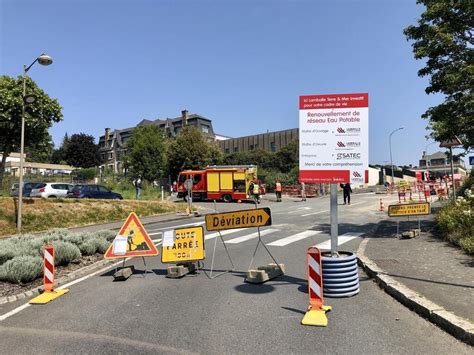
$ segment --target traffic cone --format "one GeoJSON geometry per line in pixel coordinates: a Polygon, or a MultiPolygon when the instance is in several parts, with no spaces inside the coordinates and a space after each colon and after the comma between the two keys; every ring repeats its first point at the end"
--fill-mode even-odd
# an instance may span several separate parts
{"type": "Polygon", "coordinates": [[[384,204],[382,199],[380,199],[379,211],[383,212],[385,210],[384,208],[384,204]]]}

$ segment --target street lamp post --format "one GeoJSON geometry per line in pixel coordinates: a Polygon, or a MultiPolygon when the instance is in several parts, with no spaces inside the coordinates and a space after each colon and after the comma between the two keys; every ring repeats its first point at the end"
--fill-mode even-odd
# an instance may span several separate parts
{"type": "Polygon", "coordinates": [[[46,66],[52,64],[53,61],[51,57],[43,53],[39,56],[28,66],[24,65],[23,68],[23,81],[22,104],[22,115],[21,128],[20,159],[19,182],[18,209],[17,227],[18,233],[21,233],[22,225],[22,208],[23,186],[23,174],[24,152],[24,144],[25,122],[25,108],[26,104],[34,102],[34,96],[26,96],[26,81],[27,73],[33,65],[37,62],[41,64],[46,66]]]}
{"type": "Polygon", "coordinates": [[[389,136],[389,142],[390,154],[391,172],[391,179],[392,187],[394,184],[394,169],[392,156],[391,139],[393,134],[398,131],[404,129],[404,127],[400,127],[392,131],[389,136]]]}

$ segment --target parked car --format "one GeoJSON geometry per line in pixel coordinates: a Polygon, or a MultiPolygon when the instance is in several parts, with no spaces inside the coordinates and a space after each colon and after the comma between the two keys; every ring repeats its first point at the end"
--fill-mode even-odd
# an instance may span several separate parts
{"type": "MultiPolygon", "coordinates": [[[[23,197],[30,197],[31,190],[37,185],[42,183],[36,182],[24,182],[23,185],[23,192],[22,190],[23,197]]],[[[16,198],[19,194],[19,183],[15,183],[11,186],[10,195],[11,196],[16,198]]]]}
{"type": "Polygon", "coordinates": [[[39,183],[31,190],[30,197],[53,198],[65,198],[69,190],[73,188],[73,184],[61,183],[39,183]]]}
{"type": "Polygon", "coordinates": [[[68,193],[66,198],[83,198],[104,199],[123,199],[122,195],[114,192],[102,185],[97,185],[86,184],[82,185],[77,185],[72,188],[68,193]]]}

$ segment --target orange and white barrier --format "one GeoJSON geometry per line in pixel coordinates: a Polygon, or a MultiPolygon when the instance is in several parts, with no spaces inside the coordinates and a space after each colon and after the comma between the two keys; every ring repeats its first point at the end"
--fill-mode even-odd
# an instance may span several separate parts
{"type": "Polygon", "coordinates": [[[54,245],[44,245],[44,275],[43,279],[44,287],[44,292],[40,295],[34,298],[29,301],[30,304],[45,304],[69,292],[69,289],[64,289],[54,290],[55,282],[54,277],[55,273],[54,258],[54,245]]]}
{"type": "Polygon", "coordinates": [[[328,322],[326,315],[326,312],[331,310],[331,306],[324,306],[323,291],[322,263],[321,258],[321,253],[319,249],[315,247],[309,247],[307,253],[308,286],[309,302],[309,307],[301,323],[305,325],[327,326],[328,322]]]}
{"type": "Polygon", "coordinates": [[[379,210],[380,211],[382,212],[385,211],[384,204],[382,199],[380,199],[379,210]]]}
{"type": "Polygon", "coordinates": [[[44,285],[44,292],[52,292],[54,288],[54,276],[55,272],[54,259],[54,247],[51,245],[46,245],[44,248],[44,279],[43,277],[44,285]]]}

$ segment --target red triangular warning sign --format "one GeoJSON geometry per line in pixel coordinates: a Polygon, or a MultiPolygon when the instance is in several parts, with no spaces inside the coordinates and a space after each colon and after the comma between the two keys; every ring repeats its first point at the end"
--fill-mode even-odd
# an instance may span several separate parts
{"type": "Polygon", "coordinates": [[[105,259],[109,259],[133,257],[155,256],[159,254],[158,250],[152,241],[135,213],[133,211],[128,217],[112,243],[107,250],[104,256],[105,259]]]}

